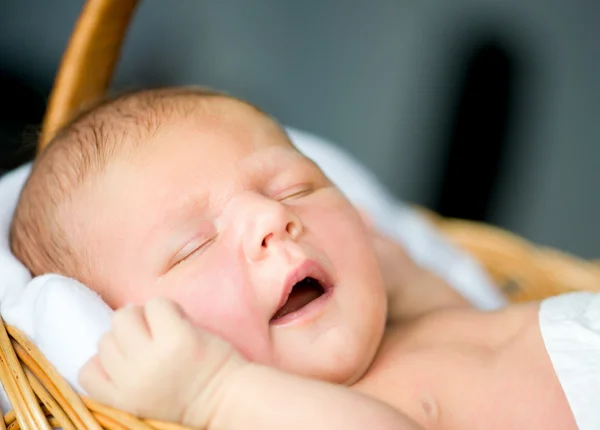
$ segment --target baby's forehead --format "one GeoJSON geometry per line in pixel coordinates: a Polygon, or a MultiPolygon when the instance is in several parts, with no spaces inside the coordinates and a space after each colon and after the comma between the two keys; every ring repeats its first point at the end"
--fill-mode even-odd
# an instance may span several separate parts
{"type": "MultiPolygon", "coordinates": [[[[252,105],[239,100],[226,97],[198,97],[180,96],[159,103],[143,104],[141,109],[126,113],[117,105],[111,108],[105,121],[111,124],[122,123],[120,128],[124,129],[126,136],[120,136],[124,139],[138,143],[135,147],[143,148],[149,142],[162,143],[169,140],[168,136],[164,139],[159,139],[162,130],[167,129],[171,131],[189,129],[192,125],[195,133],[219,135],[224,137],[236,135],[240,139],[246,139],[251,135],[268,136],[270,143],[291,144],[284,130],[276,121],[252,105]]],[[[222,145],[233,144],[232,140],[220,139],[222,145]]]]}
{"type": "MultiPolygon", "coordinates": [[[[102,175],[105,167],[113,162],[128,161],[134,158],[142,158],[154,152],[156,148],[173,152],[190,152],[190,146],[181,145],[187,140],[197,142],[196,149],[203,149],[203,142],[213,139],[218,141],[217,147],[203,151],[202,158],[209,161],[216,156],[215,149],[223,161],[223,150],[233,149],[237,143],[251,141],[250,136],[259,136],[253,140],[262,143],[291,145],[285,132],[277,123],[252,105],[223,96],[200,96],[194,93],[173,94],[169,92],[167,97],[157,97],[146,94],[134,95],[103,104],[76,119],[62,131],[55,143],[48,148],[51,155],[44,164],[70,166],[73,178],[93,178],[102,175]]],[[[80,180],[73,179],[74,185],[80,180]]]]}
{"type": "MultiPolygon", "coordinates": [[[[218,100],[213,98],[209,104],[197,106],[194,111],[178,112],[155,112],[159,117],[151,119],[157,124],[145,124],[139,117],[128,123],[128,127],[144,127],[143,136],[138,133],[127,133],[111,138],[122,148],[111,151],[107,165],[117,164],[119,176],[133,174],[140,171],[157,173],[168,171],[169,179],[186,173],[178,171],[186,169],[206,178],[217,177],[239,177],[241,172],[247,172],[249,177],[258,177],[266,179],[282,166],[288,166],[304,159],[291,142],[285,131],[273,120],[253,107],[237,101],[224,98],[218,100]]],[[[111,115],[120,114],[117,109],[111,115]]]]}
{"type": "Polygon", "coordinates": [[[255,126],[272,127],[277,125],[273,120],[253,106],[239,100],[219,95],[213,96],[202,96],[188,93],[161,98],[151,98],[143,94],[122,100],[118,99],[100,108],[95,112],[91,112],[86,122],[84,119],[82,126],[88,126],[91,130],[109,126],[112,131],[125,130],[136,140],[145,140],[156,133],[162,126],[177,124],[187,120],[207,124],[220,123],[221,127],[237,127],[244,121],[247,125],[250,121],[255,126]]]}

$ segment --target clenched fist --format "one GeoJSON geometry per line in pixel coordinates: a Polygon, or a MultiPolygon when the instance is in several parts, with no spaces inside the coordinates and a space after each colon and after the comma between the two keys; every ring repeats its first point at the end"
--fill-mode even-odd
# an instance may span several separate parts
{"type": "Polygon", "coordinates": [[[153,299],[143,307],[128,307],[116,311],[113,317],[111,330],[100,339],[98,353],[84,366],[79,376],[80,383],[90,396],[105,404],[127,411],[141,417],[167,421],[202,427],[208,422],[218,405],[221,390],[229,376],[246,363],[229,343],[192,325],[177,305],[165,299],[153,299]]]}

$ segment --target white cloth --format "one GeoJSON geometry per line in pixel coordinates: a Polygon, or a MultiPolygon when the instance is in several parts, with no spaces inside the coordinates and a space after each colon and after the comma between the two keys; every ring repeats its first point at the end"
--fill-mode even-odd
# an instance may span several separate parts
{"type": "MultiPolygon", "coordinates": [[[[30,166],[26,165],[0,178],[0,313],[8,323],[24,331],[35,343],[41,351],[75,389],[82,391],[77,382],[77,373],[84,363],[95,353],[97,342],[102,334],[110,327],[111,310],[96,294],[75,280],[52,274],[31,279],[30,274],[11,253],[9,247],[9,227],[19,193],[30,171],[30,166]]],[[[452,246],[418,213],[391,197],[376,180],[373,176],[347,154],[320,138],[294,130],[290,130],[291,137],[300,150],[313,159],[356,205],[367,211],[381,229],[406,246],[407,250],[417,262],[439,274],[476,306],[483,309],[492,309],[504,305],[504,300],[481,269],[470,256],[452,246]]],[[[0,406],[7,411],[6,399],[0,398],[0,406]]]]}
{"type": "Polygon", "coordinates": [[[577,292],[550,298],[542,302],[540,306],[539,319],[540,327],[545,346],[572,411],[577,425],[580,430],[600,430],[600,408],[598,404],[600,397],[600,294],[583,292],[577,292]]]}

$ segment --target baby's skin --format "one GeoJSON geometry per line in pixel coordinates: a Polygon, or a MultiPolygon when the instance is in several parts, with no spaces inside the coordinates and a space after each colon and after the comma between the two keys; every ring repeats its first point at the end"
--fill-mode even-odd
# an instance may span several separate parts
{"type": "MultiPolygon", "coordinates": [[[[352,428],[405,429],[575,429],[574,419],[545,350],[537,320],[538,305],[515,306],[491,314],[469,309],[464,300],[433,275],[416,266],[397,245],[375,234],[361,215],[313,162],[298,152],[278,124],[251,105],[223,96],[205,97],[167,93],[160,97],[139,96],[109,103],[79,120],[76,136],[90,136],[106,161],[95,162],[94,174],[81,175],[53,215],[71,259],[64,267],[76,268],[67,273],[96,290],[115,311],[112,328],[100,341],[98,353],[82,370],[79,381],[89,394],[100,401],[149,418],[174,421],[193,427],[213,429],[348,429],[352,428]],[[95,114],[105,124],[99,133],[84,133],[95,114]],[[138,133],[133,127],[151,124],[151,133],[138,133]],[[119,141],[119,145],[103,151],[103,145],[119,141]]],[[[42,168],[53,160],[51,147],[31,175],[42,168]]],[[[68,133],[54,146],[69,145],[68,133]]]]}
{"type": "MultiPolygon", "coordinates": [[[[112,329],[101,341],[98,354],[82,370],[81,383],[93,396],[106,403],[142,416],[178,422],[194,428],[235,429],[242,428],[275,429],[285,427],[291,429],[512,429],[577,429],[575,422],[544,346],[539,329],[537,304],[513,306],[500,311],[486,313],[460,306],[452,299],[445,308],[423,302],[419,313],[414,307],[411,318],[389,323],[377,355],[361,379],[347,388],[297,376],[246,360],[227,342],[192,325],[173,302],[154,298],[144,306],[124,308],[115,313],[112,329]]],[[[415,306],[420,298],[416,296],[412,301],[415,306]]],[[[439,285],[428,286],[435,290],[439,285]]]]}

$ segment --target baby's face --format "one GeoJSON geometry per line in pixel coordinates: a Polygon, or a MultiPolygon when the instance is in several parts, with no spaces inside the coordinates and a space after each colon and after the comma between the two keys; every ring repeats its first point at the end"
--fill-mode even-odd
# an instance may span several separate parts
{"type": "Polygon", "coordinates": [[[276,125],[250,107],[233,101],[218,100],[210,111],[163,125],[139,151],[113,160],[101,176],[84,185],[75,197],[72,224],[90,251],[94,269],[89,283],[98,287],[105,300],[115,308],[131,303],[142,304],[152,297],[168,297],[180,305],[196,325],[228,339],[247,359],[293,372],[341,383],[350,383],[362,374],[373,358],[382,336],[386,311],[384,287],[367,230],[357,212],[314,164],[294,149],[276,125]]]}

